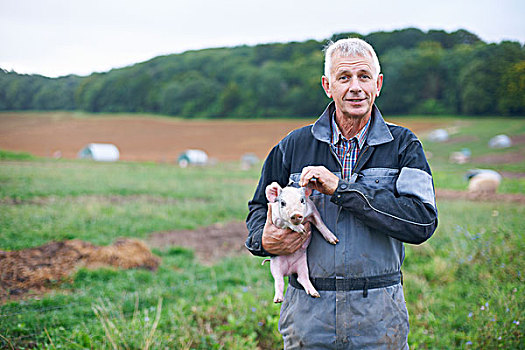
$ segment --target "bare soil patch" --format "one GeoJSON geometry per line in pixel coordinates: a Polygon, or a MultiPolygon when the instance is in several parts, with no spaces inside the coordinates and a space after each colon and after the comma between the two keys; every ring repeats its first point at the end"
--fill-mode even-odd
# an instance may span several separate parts
{"type": "MultiPolygon", "coordinates": [[[[78,152],[87,144],[97,142],[115,144],[119,149],[122,160],[137,161],[173,162],[182,151],[192,148],[203,149],[210,157],[222,161],[237,161],[246,153],[254,153],[262,160],[276,143],[292,130],[314,122],[315,118],[310,119],[202,120],[192,120],[134,115],[107,115],[79,118],[72,112],[49,112],[37,113],[5,112],[0,114],[0,149],[30,153],[41,157],[52,157],[58,150],[64,158],[76,158],[78,152]]],[[[409,121],[405,124],[401,119],[395,123],[409,127],[417,134],[440,126],[442,124],[432,121],[409,121]]]]}
{"type": "Polygon", "coordinates": [[[248,231],[244,222],[233,222],[225,224],[216,224],[194,230],[181,230],[153,233],[147,240],[149,247],[165,248],[169,246],[181,246],[194,250],[197,259],[204,264],[210,265],[225,257],[241,254],[249,254],[244,245],[244,243],[248,235],[248,231]]]}
{"type": "Polygon", "coordinates": [[[510,137],[513,145],[516,145],[525,144],[525,135],[521,134],[523,135],[515,135],[510,137]]]}
{"type": "Polygon", "coordinates": [[[505,178],[520,179],[525,177],[525,173],[521,172],[514,172],[504,171],[500,171],[500,174],[505,178]]]}
{"type": "Polygon", "coordinates": [[[481,156],[475,157],[472,161],[477,163],[494,164],[501,164],[516,163],[525,162],[525,153],[517,151],[519,152],[512,152],[496,154],[489,154],[481,156]]]}
{"type": "Polygon", "coordinates": [[[445,142],[451,144],[460,143],[475,142],[479,140],[479,138],[475,136],[468,135],[464,135],[464,136],[457,137],[453,137],[445,142]]]}
{"type": "Polygon", "coordinates": [[[515,203],[523,205],[525,204],[525,194],[498,193],[476,193],[465,191],[461,191],[442,189],[436,189],[436,195],[437,199],[458,200],[480,201],[487,202],[506,202],[515,203]]]}
{"type": "Polygon", "coordinates": [[[144,268],[155,271],[160,263],[160,259],[152,254],[148,247],[141,241],[134,239],[118,239],[112,246],[96,246],[90,243],[78,240],[72,240],[60,242],[51,242],[42,246],[18,251],[4,252],[0,250],[0,304],[8,300],[21,298],[27,295],[43,294],[48,291],[59,282],[66,278],[80,267],[97,268],[104,266],[109,266],[126,269],[133,268],[144,268]]]}

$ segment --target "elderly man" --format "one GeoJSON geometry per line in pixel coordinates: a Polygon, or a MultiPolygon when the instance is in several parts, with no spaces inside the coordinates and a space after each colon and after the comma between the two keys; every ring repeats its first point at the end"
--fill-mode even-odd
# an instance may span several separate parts
{"type": "Polygon", "coordinates": [[[362,40],[353,38],[330,43],[325,52],[325,68],[322,85],[328,97],[333,100],[315,123],[291,132],[272,149],[265,162],[260,181],[253,198],[249,203],[247,248],[255,255],[266,256],[291,254],[301,246],[307,236],[285,229],[280,229],[273,225],[267,211],[265,187],[275,180],[282,186],[292,183],[312,187],[312,198],[328,228],[338,237],[339,243],[332,245],[325,241],[321,235],[313,233],[307,253],[310,277],[321,298],[313,298],[305,293],[293,274],[290,281],[281,310],[279,329],[283,337],[285,349],[406,349],[409,325],[402,285],[401,267],[404,257],[404,243],[421,244],[432,235],[437,225],[437,213],[432,175],[420,142],[414,134],[406,128],[386,123],[374,103],[381,90],[383,79],[376,53],[370,45],[362,40]]]}

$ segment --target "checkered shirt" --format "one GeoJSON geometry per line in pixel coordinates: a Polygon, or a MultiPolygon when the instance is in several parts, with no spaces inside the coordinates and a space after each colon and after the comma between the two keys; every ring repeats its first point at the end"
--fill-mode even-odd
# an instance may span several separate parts
{"type": "Polygon", "coordinates": [[[332,123],[332,128],[331,145],[338,157],[342,166],[342,178],[349,181],[352,174],[352,170],[354,167],[358,157],[359,152],[363,146],[365,142],[371,118],[369,120],[365,126],[353,137],[349,141],[344,137],[338,127],[335,121],[335,114],[331,117],[332,123]]]}

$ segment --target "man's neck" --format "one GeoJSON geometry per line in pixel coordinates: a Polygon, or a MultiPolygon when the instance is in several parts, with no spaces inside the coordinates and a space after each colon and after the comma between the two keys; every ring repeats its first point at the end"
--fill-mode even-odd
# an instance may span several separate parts
{"type": "Polygon", "coordinates": [[[337,126],[338,124],[339,129],[345,138],[349,140],[357,134],[367,123],[371,116],[370,115],[358,118],[350,118],[346,116],[340,116],[336,111],[335,115],[337,126]]]}

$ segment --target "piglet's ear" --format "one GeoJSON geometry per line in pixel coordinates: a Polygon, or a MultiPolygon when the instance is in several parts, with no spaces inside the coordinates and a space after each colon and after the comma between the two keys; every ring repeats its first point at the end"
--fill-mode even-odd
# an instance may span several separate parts
{"type": "Polygon", "coordinates": [[[272,203],[275,202],[275,201],[280,194],[282,190],[281,186],[276,182],[274,182],[267,186],[265,191],[268,201],[272,203]]]}
{"type": "Polygon", "coordinates": [[[303,187],[305,195],[306,199],[307,198],[311,195],[313,190],[307,186],[305,187],[303,187]]]}

